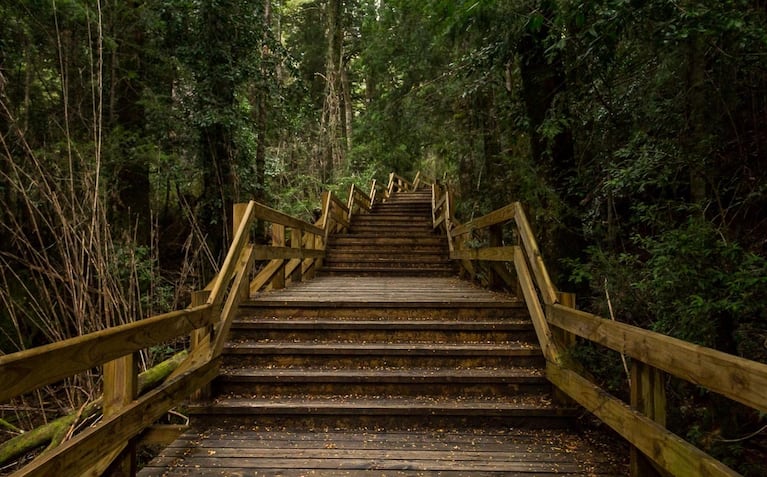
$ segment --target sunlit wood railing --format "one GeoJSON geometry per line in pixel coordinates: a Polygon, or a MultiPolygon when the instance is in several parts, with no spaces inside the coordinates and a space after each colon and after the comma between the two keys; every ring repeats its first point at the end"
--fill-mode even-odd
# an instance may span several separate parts
{"type": "Polygon", "coordinates": [[[88,428],[57,447],[46,451],[12,476],[99,475],[118,464],[125,475],[132,475],[135,448],[132,444],[138,436],[172,408],[208,385],[218,374],[221,356],[231,324],[241,302],[262,290],[282,288],[291,283],[311,278],[321,265],[328,236],[348,228],[352,213],[368,211],[373,200],[354,185],[350,191],[348,206],[331,193],[324,193],[322,199],[322,214],[315,225],[292,217],[253,201],[234,206],[234,239],[218,274],[206,289],[192,294],[193,306],[187,309],[155,316],[117,327],[0,357],[0,403],[77,374],[102,366],[104,370],[103,418],[98,424],[88,428]],[[139,397],[136,352],[186,336],[191,335],[189,354],[160,385],[139,397]],[[271,245],[256,245],[250,239],[255,220],[264,221],[271,233],[271,245]]]}
{"type": "Polygon", "coordinates": [[[522,205],[516,202],[464,224],[455,221],[450,190],[433,183],[433,225],[444,232],[449,245],[451,258],[460,262],[463,273],[471,279],[488,283],[500,278],[509,288],[521,291],[528,308],[547,363],[547,377],[551,383],[625,438],[632,446],[631,471],[633,476],[671,475],[680,476],[730,476],[739,474],[666,428],[665,374],[671,375],[710,390],[763,413],[767,412],[767,365],[734,356],[640,328],[611,320],[567,306],[551,280],[522,205]],[[609,394],[580,373],[581,366],[573,361],[566,348],[574,342],[573,335],[622,353],[631,358],[630,403],[625,402],[609,394]],[[506,224],[512,225],[517,244],[507,245],[498,242],[498,229],[506,224]]]}
{"type": "Polygon", "coordinates": [[[427,185],[433,182],[425,182],[424,177],[420,171],[418,171],[415,176],[412,182],[393,172],[389,174],[389,179],[388,184],[383,193],[383,201],[388,200],[394,193],[401,192],[411,192],[416,190],[420,187],[425,184],[427,185]]]}

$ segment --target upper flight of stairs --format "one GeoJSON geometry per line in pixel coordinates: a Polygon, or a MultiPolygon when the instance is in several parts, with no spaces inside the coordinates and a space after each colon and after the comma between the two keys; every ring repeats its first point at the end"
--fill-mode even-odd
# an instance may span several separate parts
{"type": "Polygon", "coordinates": [[[453,276],[442,238],[431,233],[429,196],[421,192],[397,195],[368,214],[355,215],[348,234],[339,235],[328,243],[326,268],[316,279],[258,295],[242,305],[231,328],[219,377],[213,382],[211,399],[191,405],[192,428],[141,472],[143,477],[199,475],[458,475],[600,475],[601,458],[592,449],[567,456],[562,449],[584,444],[576,434],[563,428],[573,415],[570,408],[557,405],[545,376],[545,362],[524,302],[513,297],[484,290],[453,276]]]}
{"type": "Polygon", "coordinates": [[[328,245],[326,267],[315,279],[251,297],[232,324],[219,377],[213,382],[211,398],[190,406],[192,427],[141,471],[140,477],[237,475],[294,476],[387,476],[444,475],[472,477],[496,475],[577,476],[626,475],[607,466],[604,456],[575,431],[565,429],[574,410],[556,403],[545,375],[545,362],[524,302],[515,298],[479,288],[452,275],[443,238],[431,233],[429,196],[421,192],[397,195],[368,214],[355,215],[348,233],[333,238],[328,245]]]}
{"type": "Polygon", "coordinates": [[[554,405],[544,373],[544,361],[524,304],[515,298],[483,290],[449,275],[452,271],[441,237],[431,234],[429,194],[418,192],[395,195],[389,202],[377,205],[372,213],[355,216],[349,232],[333,239],[328,247],[325,273],[316,279],[259,296],[244,305],[231,330],[220,377],[214,383],[214,399],[191,409],[198,419],[230,419],[258,422],[268,419],[284,419],[345,425],[350,422],[383,425],[503,421],[515,425],[556,422],[571,411],[554,405]]]}
{"type": "Polygon", "coordinates": [[[380,276],[391,275],[414,276],[452,276],[456,272],[449,259],[447,246],[444,237],[432,232],[431,191],[426,188],[413,192],[394,194],[388,201],[375,204],[371,212],[353,215],[351,225],[346,233],[335,235],[330,238],[323,270],[325,275],[357,275],[380,276]]]}

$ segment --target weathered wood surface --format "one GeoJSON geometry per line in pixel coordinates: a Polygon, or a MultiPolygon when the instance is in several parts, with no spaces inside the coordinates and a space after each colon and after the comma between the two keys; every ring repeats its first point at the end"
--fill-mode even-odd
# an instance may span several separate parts
{"type": "Polygon", "coordinates": [[[0,356],[0,403],[7,401],[13,397],[65,378],[79,372],[86,371],[108,361],[145,348],[159,344],[211,323],[210,305],[205,305],[190,309],[168,313],[132,323],[16,353],[0,356]]]}
{"type": "Polygon", "coordinates": [[[549,363],[547,369],[547,376],[551,382],[557,386],[631,443],[660,467],[679,477],[723,476],[736,476],[740,475],[725,465],[666,429],[657,422],[633,409],[618,399],[608,394],[596,385],[571,370],[549,363]]]}
{"type": "Polygon", "coordinates": [[[548,476],[625,475],[625,467],[615,463],[599,450],[592,438],[568,431],[538,430],[534,432],[504,429],[462,430],[449,429],[376,431],[364,429],[354,429],[345,431],[241,428],[235,430],[211,427],[188,432],[139,473],[140,477],[197,475],[280,475],[287,476],[310,475],[455,475],[472,476],[495,475],[527,475],[548,476]]]}
{"type": "Polygon", "coordinates": [[[652,366],[693,383],[704,387],[763,412],[767,412],[767,365],[728,354],[626,324],[605,319],[598,316],[558,305],[549,307],[548,318],[551,323],[572,333],[628,355],[652,366]]]}
{"type": "Polygon", "coordinates": [[[501,247],[487,247],[476,249],[463,249],[450,252],[450,258],[454,260],[474,260],[495,261],[512,262],[514,259],[514,246],[505,246],[501,247]]]}
{"type": "Polygon", "coordinates": [[[551,280],[539,249],[538,245],[523,208],[519,201],[513,204],[515,211],[514,217],[524,249],[542,296],[545,304],[551,304],[557,302],[556,290],[551,280]]]}
{"type": "Polygon", "coordinates": [[[286,304],[303,302],[354,303],[370,303],[395,301],[399,303],[433,303],[437,302],[454,303],[486,303],[519,305],[520,301],[510,295],[489,291],[457,278],[438,277],[425,279],[417,277],[355,277],[351,279],[347,277],[323,276],[307,282],[294,285],[283,290],[258,294],[252,297],[253,305],[262,302],[281,302],[286,304]]]}
{"type": "Polygon", "coordinates": [[[123,412],[103,420],[100,426],[90,428],[50,452],[45,454],[14,474],[14,477],[31,476],[50,476],[83,475],[84,471],[100,461],[105,454],[136,435],[151,424],[193,391],[214,378],[218,370],[218,361],[211,361],[198,368],[191,370],[186,374],[159,387],[125,407],[123,412]]]}

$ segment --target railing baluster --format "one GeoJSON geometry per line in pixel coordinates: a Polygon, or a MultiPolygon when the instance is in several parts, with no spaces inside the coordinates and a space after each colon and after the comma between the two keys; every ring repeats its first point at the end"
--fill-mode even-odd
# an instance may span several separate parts
{"type": "MultiPolygon", "coordinates": [[[[291,228],[291,247],[296,248],[300,250],[303,248],[303,231],[299,228],[291,228]]],[[[296,283],[301,282],[303,278],[303,273],[302,266],[299,259],[299,265],[295,267],[295,268],[291,276],[291,282],[296,283]]]]}
{"type": "MultiPolygon", "coordinates": [[[[272,245],[276,247],[285,247],[285,226],[280,224],[272,223],[272,245]]],[[[285,287],[285,277],[284,260],[283,264],[277,272],[271,282],[273,289],[281,289],[285,287]]]]}

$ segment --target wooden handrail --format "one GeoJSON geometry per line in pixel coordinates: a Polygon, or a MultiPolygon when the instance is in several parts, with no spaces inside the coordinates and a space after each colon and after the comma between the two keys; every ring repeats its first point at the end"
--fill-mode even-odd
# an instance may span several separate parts
{"type": "Polygon", "coordinates": [[[134,322],[7,355],[0,356],[0,403],[4,403],[14,397],[34,390],[42,386],[53,383],[77,373],[89,370],[113,359],[153,346],[158,345],[212,323],[214,318],[211,305],[204,305],[189,309],[171,312],[134,322]]]}
{"type": "Polygon", "coordinates": [[[372,206],[372,198],[369,196],[354,184],[350,187],[350,191],[347,205],[348,213],[348,221],[351,222],[351,217],[358,211],[368,212],[372,206]]]}
{"type": "Polygon", "coordinates": [[[753,408],[767,414],[767,365],[735,356],[648,330],[603,318],[592,314],[555,304],[548,307],[547,316],[551,324],[586,339],[620,352],[689,382],[696,384],[753,408]]]}
{"type": "MultiPolygon", "coordinates": [[[[458,223],[451,215],[451,192],[435,184],[432,188],[433,227],[444,229],[450,248],[450,258],[460,261],[465,271],[474,277],[473,263],[512,262],[539,341],[547,362],[547,378],[562,391],[611,427],[659,468],[674,475],[738,475],[733,470],[669,431],[665,427],[665,397],[662,378],[658,373],[666,373],[708,389],[763,413],[767,412],[767,365],[748,360],[622,323],[616,322],[559,304],[557,291],[551,280],[523,207],[518,201],[464,224],[458,223]],[[569,333],[628,355],[634,360],[631,383],[632,404],[628,404],[610,395],[577,372],[578,365],[569,361],[572,357],[564,351],[564,345],[553,331],[569,333]],[[475,231],[514,222],[520,244],[515,246],[486,246],[468,249],[464,245],[475,231]]],[[[505,276],[504,281],[508,283],[511,277],[505,276]]]]}

